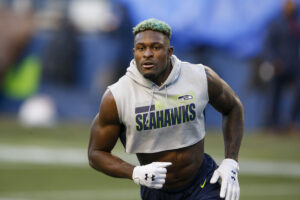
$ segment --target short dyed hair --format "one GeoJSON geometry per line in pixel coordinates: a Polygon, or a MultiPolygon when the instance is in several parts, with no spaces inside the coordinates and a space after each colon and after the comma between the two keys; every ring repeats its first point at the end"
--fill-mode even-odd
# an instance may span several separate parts
{"type": "Polygon", "coordinates": [[[141,22],[133,28],[133,33],[135,37],[138,33],[148,30],[150,30],[162,33],[168,37],[170,40],[171,36],[171,27],[166,23],[162,21],[158,20],[154,18],[150,18],[150,19],[145,20],[141,22]]]}

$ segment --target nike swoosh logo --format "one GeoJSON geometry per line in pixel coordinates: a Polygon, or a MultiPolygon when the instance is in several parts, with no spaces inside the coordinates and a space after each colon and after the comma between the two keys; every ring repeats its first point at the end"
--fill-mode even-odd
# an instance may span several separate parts
{"type": "Polygon", "coordinates": [[[205,188],[204,187],[206,183],[206,178],[202,185],[200,185],[201,188],[205,188]]]}

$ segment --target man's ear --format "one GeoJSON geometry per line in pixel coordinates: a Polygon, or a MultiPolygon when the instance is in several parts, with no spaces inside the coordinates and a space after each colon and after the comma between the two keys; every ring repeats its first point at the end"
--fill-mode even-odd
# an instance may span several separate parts
{"type": "Polygon", "coordinates": [[[133,48],[132,50],[133,56],[135,52],[135,48],[133,48]]]}

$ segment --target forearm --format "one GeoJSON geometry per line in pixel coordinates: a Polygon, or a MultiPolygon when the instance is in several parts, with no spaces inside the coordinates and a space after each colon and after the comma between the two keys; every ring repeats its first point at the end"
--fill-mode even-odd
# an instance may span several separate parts
{"type": "Polygon", "coordinates": [[[113,177],[124,178],[132,179],[132,174],[134,167],[134,166],[130,164],[115,156],[108,152],[96,150],[95,150],[89,153],[89,163],[91,167],[108,175],[113,177]]]}
{"type": "Polygon", "coordinates": [[[238,155],[240,147],[244,129],[244,113],[242,104],[241,104],[239,100],[237,103],[231,110],[227,115],[223,115],[223,133],[224,137],[225,153],[225,158],[229,158],[233,159],[237,161],[238,159],[238,155]]]}

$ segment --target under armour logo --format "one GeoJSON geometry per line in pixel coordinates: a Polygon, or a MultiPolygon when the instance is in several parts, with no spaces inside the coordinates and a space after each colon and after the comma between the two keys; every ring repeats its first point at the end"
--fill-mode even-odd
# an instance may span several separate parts
{"type": "Polygon", "coordinates": [[[235,177],[231,176],[231,180],[232,179],[235,181],[236,180],[235,177]]]}
{"type": "Polygon", "coordinates": [[[236,172],[232,170],[231,172],[235,175],[236,175],[236,172]]]}
{"type": "Polygon", "coordinates": [[[153,182],[155,179],[155,175],[151,175],[153,176],[151,178],[153,182]]]}
{"type": "MultiPolygon", "coordinates": [[[[145,179],[147,182],[148,178],[149,178],[147,172],[145,175],[145,179]]],[[[155,179],[155,175],[152,175],[151,178],[152,181],[156,180],[155,179]]]]}

